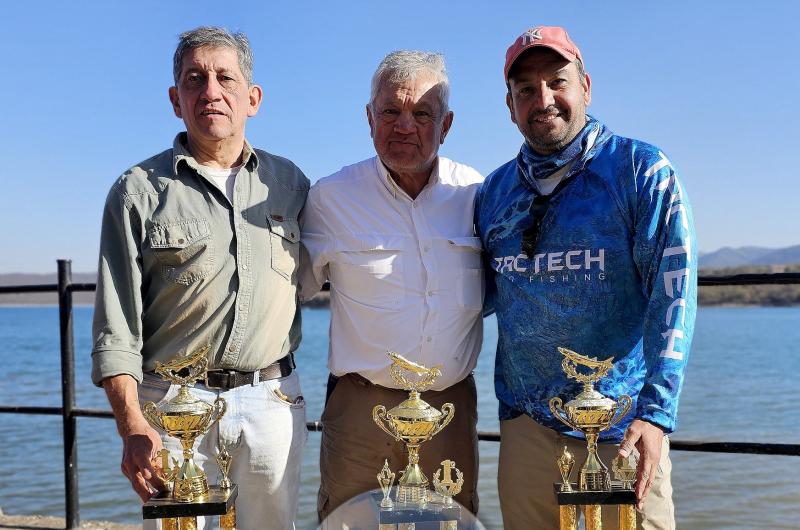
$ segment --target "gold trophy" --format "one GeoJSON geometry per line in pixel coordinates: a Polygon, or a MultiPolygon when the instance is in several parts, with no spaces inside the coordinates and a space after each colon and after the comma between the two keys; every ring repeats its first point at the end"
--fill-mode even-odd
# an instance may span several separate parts
{"type": "Polygon", "coordinates": [[[428,480],[419,465],[419,449],[421,444],[434,436],[450,423],[454,414],[454,406],[450,403],[445,403],[440,412],[420,398],[420,393],[428,389],[441,374],[440,367],[429,368],[410,361],[395,352],[387,352],[392,361],[390,372],[392,378],[400,387],[409,392],[409,398],[387,412],[383,405],[377,405],[373,410],[373,419],[380,428],[396,440],[404,442],[409,451],[408,464],[401,474],[397,487],[396,500],[402,503],[415,503],[424,504],[428,498],[428,480]],[[410,380],[404,373],[416,374],[410,380]]]}
{"type": "MultiPolygon", "coordinates": [[[[181,385],[178,394],[159,408],[152,402],[145,402],[142,408],[143,415],[152,426],[180,440],[183,450],[183,461],[180,467],[174,458],[169,466],[168,450],[160,451],[162,476],[169,489],[169,494],[156,496],[143,506],[143,517],[163,519],[165,528],[195,528],[197,515],[232,515],[237,489],[226,476],[230,465],[230,456],[224,449],[217,458],[223,474],[222,485],[210,488],[205,474],[193,460],[194,453],[193,446],[196,438],[204,434],[212,424],[223,416],[226,410],[226,401],[218,396],[212,405],[195,397],[188,390],[194,382],[205,378],[208,364],[207,355],[210,349],[206,346],[185,357],[164,364],[156,362],[155,372],[171,383],[181,385]]],[[[233,528],[233,520],[223,523],[223,528],[233,528]]]]}
{"type": "Polygon", "coordinates": [[[559,347],[559,351],[564,357],[562,368],[569,377],[583,383],[584,387],[580,394],[563,406],[561,398],[555,396],[549,400],[549,408],[556,418],[572,429],[583,433],[587,441],[588,455],[580,471],[579,480],[579,491],[610,491],[610,478],[608,470],[597,455],[597,442],[599,433],[609,428],[625,416],[630,409],[632,401],[628,395],[621,395],[617,401],[607,398],[594,389],[593,384],[606,375],[613,365],[612,358],[601,361],[581,355],[568,349],[559,347]],[[588,375],[578,371],[579,366],[592,370],[588,375]]]}
{"type": "Polygon", "coordinates": [[[564,406],[560,397],[552,397],[549,402],[549,407],[554,416],[570,428],[584,434],[587,444],[587,457],[580,470],[577,491],[573,488],[569,478],[575,459],[565,446],[561,456],[556,461],[563,481],[556,485],[556,495],[560,510],[560,529],[565,530],[577,530],[577,505],[583,505],[587,530],[601,530],[601,505],[618,505],[620,517],[620,530],[635,529],[635,496],[630,486],[635,477],[635,468],[631,469],[627,460],[623,466],[614,461],[615,480],[612,485],[608,470],[597,454],[597,441],[600,433],[619,422],[630,409],[633,400],[627,395],[620,396],[617,401],[607,398],[594,389],[593,384],[605,376],[613,366],[611,358],[601,361],[581,355],[568,349],[559,347],[559,352],[563,355],[562,368],[567,376],[583,384],[583,390],[564,406]],[[579,371],[579,367],[588,373],[579,371]]]}
{"type": "Polygon", "coordinates": [[[385,460],[384,465],[377,477],[383,497],[380,503],[380,509],[389,509],[393,508],[393,503],[390,497],[391,490],[396,474],[392,472],[388,464],[388,460],[385,460]]]}
{"type": "Polygon", "coordinates": [[[455,462],[451,460],[445,460],[440,463],[443,467],[437,470],[433,477],[433,482],[434,490],[444,498],[444,506],[449,507],[453,505],[452,497],[460,493],[464,482],[463,474],[459,469],[455,467],[455,462]],[[457,478],[453,481],[452,474],[454,471],[457,478]]]}

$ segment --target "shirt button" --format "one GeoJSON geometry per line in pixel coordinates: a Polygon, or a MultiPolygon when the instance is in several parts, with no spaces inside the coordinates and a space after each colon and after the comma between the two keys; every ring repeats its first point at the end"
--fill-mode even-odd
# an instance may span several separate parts
{"type": "Polygon", "coordinates": [[[427,291],[427,296],[429,296],[429,297],[434,295],[434,292],[432,290],[428,290],[430,291],[427,291]]]}
{"type": "Polygon", "coordinates": [[[432,338],[431,336],[427,336],[426,339],[427,342],[432,342],[432,338]]]}
{"type": "Polygon", "coordinates": [[[248,268],[249,267],[245,264],[243,264],[242,267],[243,270],[247,270],[248,268]]]}
{"type": "Polygon", "coordinates": [[[235,345],[231,345],[229,348],[230,353],[231,352],[235,352],[236,349],[235,345]]]}
{"type": "Polygon", "coordinates": [[[430,248],[429,246],[425,246],[424,248],[423,246],[423,251],[426,252],[427,252],[431,249],[430,248]]]}

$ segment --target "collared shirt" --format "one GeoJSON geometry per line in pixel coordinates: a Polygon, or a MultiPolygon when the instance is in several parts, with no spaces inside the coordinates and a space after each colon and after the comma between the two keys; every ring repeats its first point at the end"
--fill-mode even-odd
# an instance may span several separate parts
{"type": "Polygon", "coordinates": [[[297,348],[300,337],[300,317],[296,302],[296,269],[299,258],[299,227],[297,217],[305,202],[310,182],[294,164],[283,158],[245,146],[231,204],[185,147],[185,132],[178,135],[172,148],[133,167],[117,180],[107,198],[102,224],[99,270],[93,328],[93,380],[96,384],[113,375],[128,374],[141,381],[143,371],[153,371],[156,361],[164,362],[211,344],[210,367],[251,371],[262,368],[297,348]]]}
{"type": "Polygon", "coordinates": [[[347,167],[312,186],[301,220],[304,246],[311,262],[301,279],[303,297],[311,296],[328,278],[331,283],[331,316],[329,368],[333,374],[358,373],[376,384],[392,388],[399,387],[389,376],[390,361],[385,351],[391,350],[426,366],[442,365],[442,375],[432,388],[439,391],[465,378],[474,368],[482,341],[482,318],[483,280],[480,243],[473,230],[474,197],[483,178],[474,169],[440,157],[426,186],[415,199],[410,198],[394,181],[379,159],[375,157],[347,167]]]}

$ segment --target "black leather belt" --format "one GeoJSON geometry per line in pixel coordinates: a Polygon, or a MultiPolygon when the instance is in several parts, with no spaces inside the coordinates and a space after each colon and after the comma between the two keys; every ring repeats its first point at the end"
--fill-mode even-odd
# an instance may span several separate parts
{"type": "Polygon", "coordinates": [[[227,390],[238,387],[243,385],[252,384],[255,378],[255,374],[258,373],[258,381],[281,378],[290,375],[296,366],[291,352],[290,354],[262,369],[252,372],[245,372],[234,370],[212,370],[207,372],[205,383],[206,388],[227,390]]]}

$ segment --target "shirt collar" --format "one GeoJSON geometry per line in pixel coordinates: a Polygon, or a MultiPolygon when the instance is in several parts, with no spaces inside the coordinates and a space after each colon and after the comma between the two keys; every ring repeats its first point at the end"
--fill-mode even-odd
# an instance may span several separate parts
{"type": "MultiPolygon", "coordinates": [[[[173,144],[173,172],[177,176],[179,163],[183,161],[195,170],[199,170],[200,165],[187,149],[187,136],[186,132],[182,132],[175,136],[173,144]]],[[[244,154],[241,166],[253,171],[258,168],[258,158],[255,152],[247,140],[245,138],[243,150],[244,154]]]]}
{"type": "MultiPolygon", "coordinates": [[[[387,191],[391,194],[393,198],[403,197],[412,200],[408,194],[396,183],[389,173],[388,169],[382,161],[379,156],[375,156],[375,163],[378,173],[381,182],[387,191]]],[[[439,183],[439,179],[441,159],[437,157],[430,175],[428,181],[416,199],[421,198],[426,191],[439,183]]]]}

